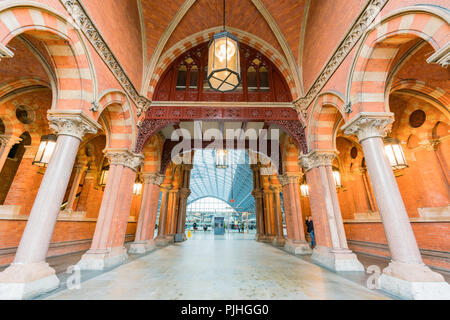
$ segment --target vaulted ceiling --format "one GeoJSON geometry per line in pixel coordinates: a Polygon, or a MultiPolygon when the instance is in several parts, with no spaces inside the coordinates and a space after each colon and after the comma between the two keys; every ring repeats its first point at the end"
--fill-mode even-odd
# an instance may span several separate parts
{"type": "MultiPolygon", "coordinates": [[[[284,61],[292,77],[297,96],[302,96],[310,87],[331,55],[363,8],[367,5],[368,0],[226,0],[226,26],[232,32],[248,38],[250,44],[262,43],[284,61]]],[[[197,37],[203,32],[213,31],[222,27],[223,0],[174,0],[161,2],[157,0],[135,0],[123,1],[106,0],[83,2],[111,48],[142,95],[146,94],[157,67],[167,55],[171,55],[174,48],[183,44],[188,37],[197,37]]]]}

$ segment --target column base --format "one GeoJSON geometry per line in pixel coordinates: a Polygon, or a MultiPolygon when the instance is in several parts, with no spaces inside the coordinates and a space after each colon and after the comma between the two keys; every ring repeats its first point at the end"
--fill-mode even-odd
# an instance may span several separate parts
{"type": "Polygon", "coordinates": [[[116,266],[121,264],[128,259],[128,256],[125,247],[116,247],[108,249],[102,249],[90,250],[85,253],[77,264],[81,270],[102,270],[116,266]]]}
{"type": "Polygon", "coordinates": [[[187,240],[185,233],[178,233],[176,234],[175,234],[174,238],[174,242],[182,242],[187,240]]]}
{"type": "Polygon", "coordinates": [[[351,250],[347,249],[332,249],[327,247],[321,246],[316,246],[313,250],[311,258],[312,261],[318,264],[334,271],[365,271],[364,267],[359,261],[356,256],[351,250]]]}
{"type": "Polygon", "coordinates": [[[260,234],[256,234],[255,236],[255,240],[259,242],[264,242],[265,238],[265,236],[260,234]]]}
{"type": "Polygon", "coordinates": [[[312,250],[309,244],[305,241],[297,240],[293,240],[287,239],[286,243],[284,247],[284,250],[290,253],[297,255],[304,255],[311,254],[312,250]]]}
{"type": "Polygon", "coordinates": [[[139,254],[143,254],[149,252],[150,252],[156,249],[156,246],[153,239],[150,240],[136,241],[135,242],[131,244],[130,248],[128,251],[128,253],[139,254]]]}
{"type": "Polygon", "coordinates": [[[385,291],[395,295],[406,299],[423,300],[450,300],[450,286],[439,273],[433,272],[430,268],[423,264],[409,264],[393,261],[384,269],[379,281],[380,288],[385,291]]]}
{"type": "Polygon", "coordinates": [[[284,247],[286,242],[286,239],[283,237],[279,236],[275,236],[272,241],[272,244],[275,246],[280,247],[284,247]]]}
{"type": "Polygon", "coordinates": [[[40,262],[38,263],[20,264],[12,263],[7,269],[0,273],[0,300],[14,300],[29,299],[51,291],[58,288],[60,282],[55,274],[55,270],[49,266],[47,262],[40,262]]]}
{"type": "Polygon", "coordinates": [[[157,247],[162,247],[172,244],[170,243],[174,243],[174,237],[169,235],[165,235],[163,236],[159,236],[154,239],[154,242],[157,247]]]}

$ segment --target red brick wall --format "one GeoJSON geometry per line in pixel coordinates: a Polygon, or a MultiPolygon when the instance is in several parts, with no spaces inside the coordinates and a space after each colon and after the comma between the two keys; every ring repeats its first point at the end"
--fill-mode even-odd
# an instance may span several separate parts
{"type": "MultiPolygon", "coordinates": [[[[76,221],[58,221],[55,226],[55,228],[51,242],[52,244],[70,241],[85,240],[91,240],[94,234],[96,223],[96,221],[88,221],[84,222],[76,221]]],[[[25,227],[27,222],[26,220],[0,220],[0,249],[5,248],[13,248],[18,246],[25,227]]],[[[47,256],[51,256],[84,250],[88,249],[90,245],[90,241],[88,244],[84,243],[80,245],[76,243],[72,245],[63,247],[50,249],[47,256]]],[[[0,255],[0,265],[8,264],[11,263],[14,257],[13,255],[0,255]]],[[[134,222],[127,223],[126,234],[135,234],[136,230],[136,223],[134,222]]]]}
{"type": "MultiPolygon", "coordinates": [[[[449,239],[450,229],[450,223],[417,223],[413,222],[411,223],[419,248],[422,249],[450,252],[450,243],[449,239]]],[[[347,238],[347,240],[354,240],[382,244],[387,244],[382,223],[346,223],[344,226],[347,238]]],[[[384,256],[390,256],[389,251],[373,248],[369,248],[365,246],[349,246],[353,250],[384,256]]],[[[443,268],[450,269],[450,263],[447,262],[441,259],[424,259],[425,263],[435,266],[439,266],[443,268]]]]}

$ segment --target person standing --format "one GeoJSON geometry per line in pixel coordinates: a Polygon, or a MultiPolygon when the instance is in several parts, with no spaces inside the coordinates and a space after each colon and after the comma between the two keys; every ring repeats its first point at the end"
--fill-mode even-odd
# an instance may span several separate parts
{"type": "Polygon", "coordinates": [[[313,224],[312,217],[311,216],[308,216],[306,221],[307,231],[310,234],[311,238],[311,245],[313,249],[316,245],[315,240],[314,230],[314,226],[313,224]]]}

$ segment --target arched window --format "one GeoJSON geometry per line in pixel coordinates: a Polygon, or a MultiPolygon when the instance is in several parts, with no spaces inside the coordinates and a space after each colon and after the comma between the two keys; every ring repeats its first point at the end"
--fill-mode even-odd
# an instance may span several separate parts
{"type": "Polygon", "coordinates": [[[180,64],[178,68],[177,78],[176,85],[176,90],[198,90],[199,72],[199,68],[196,62],[188,55],[180,64]]]}
{"type": "Polygon", "coordinates": [[[256,58],[251,61],[250,65],[247,70],[247,87],[249,92],[264,91],[270,91],[269,76],[268,69],[263,61],[258,58],[256,58]]]}

